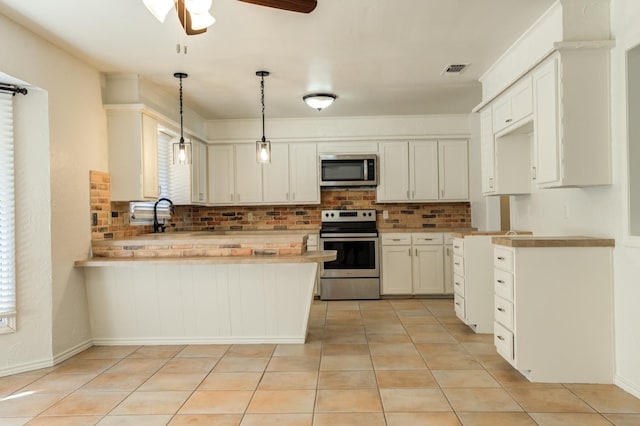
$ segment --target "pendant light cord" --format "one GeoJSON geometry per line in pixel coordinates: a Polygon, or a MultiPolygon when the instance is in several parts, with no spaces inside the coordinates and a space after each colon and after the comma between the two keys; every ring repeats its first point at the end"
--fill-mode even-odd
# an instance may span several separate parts
{"type": "Polygon", "coordinates": [[[264,93],[264,76],[261,76],[261,95],[262,115],[262,134],[263,132],[262,138],[262,142],[266,142],[265,133],[265,103],[264,98],[265,100],[264,93]]]}
{"type": "Polygon", "coordinates": [[[180,108],[180,139],[180,144],[184,144],[183,131],[183,89],[182,82],[183,76],[181,75],[179,76],[180,82],[179,90],[180,108]]]}

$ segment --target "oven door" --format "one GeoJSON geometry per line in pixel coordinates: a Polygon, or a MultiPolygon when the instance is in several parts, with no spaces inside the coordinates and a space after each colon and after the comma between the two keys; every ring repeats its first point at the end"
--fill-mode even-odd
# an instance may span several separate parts
{"type": "Polygon", "coordinates": [[[378,237],[325,237],[320,238],[321,246],[323,250],[335,250],[337,254],[336,260],[322,263],[321,278],[358,278],[371,277],[375,278],[379,277],[379,262],[378,237]]]}

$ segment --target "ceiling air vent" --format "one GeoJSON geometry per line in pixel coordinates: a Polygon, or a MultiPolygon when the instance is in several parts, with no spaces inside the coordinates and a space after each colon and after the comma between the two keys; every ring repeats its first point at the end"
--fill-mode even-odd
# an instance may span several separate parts
{"type": "Polygon", "coordinates": [[[455,75],[462,74],[466,69],[469,65],[470,64],[448,64],[444,69],[441,74],[444,75],[455,75]]]}

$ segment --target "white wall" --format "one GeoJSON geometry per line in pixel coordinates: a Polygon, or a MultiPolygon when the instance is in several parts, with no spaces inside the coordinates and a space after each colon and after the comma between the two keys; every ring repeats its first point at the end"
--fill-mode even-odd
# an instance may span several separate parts
{"type": "MultiPolygon", "coordinates": [[[[626,170],[626,123],[624,51],[640,42],[640,31],[636,23],[640,21],[640,3],[636,0],[611,0],[611,32],[616,41],[616,47],[611,53],[611,111],[613,184],[603,187],[532,190],[531,195],[511,196],[511,225],[513,229],[530,230],[539,235],[588,235],[615,238],[614,265],[615,330],[616,348],[616,373],[615,382],[622,387],[640,397],[640,331],[637,326],[640,322],[640,311],[637,306],[640,296],[640,286],[637,278],[640,274],[640,243],[631,246],[625,232],[626,170]]],[[[535,59],[523,60],[523,55],[540,51],[529,48],[531,43],[548,44],[548,34],[541,34],[537,37],[527,37],[527,46],[518,46],[509,50],[516,58],[502,57],[502,64],[523,64],[535,59]]],[[[570,12],[578,14],[580,1],[585,5],[596,3],[604,18],[609,19],[609,12],[601,9],[603,1],[592,2],[585,0],[562,0],[571,4],[570,12]]],[[[588,9],[591,13],[586,35],[595,29],[599,34],[606,32],[604,26],[594,24],[593,20],[596,9],[588,9]]],[[[580,34],[578,22],[569,20],[563,16],[563,28],[572,27],[571,35],[580,34]]],[[[494,68],[503,74],[509,74],[499,65],[494,68]]],[[[497,85],[493,75],[487,75],[486,79],[497,85]]],[[[524,70],[511,69],[511,75],[516,75],[524,70]]],[[[557,23],[557,17],[552,15],[551,20],[557,23]]],[[[566,315],[570,315],[569,307],[566,315]]]]}
{"type": "Polygon", "coordinates": [[[106,119],[101,103],[100,76],[97,71],[0,14],[0,50],[11,53],[10,59],[2,62],[0,71],[40,88],[18,101],[17,114],[16,143],[21,149],[29,149],[29,157],[22,171],[17,215],[23,222],[18,231],[19,257],[18,295],[19,299],[18,333],[0,336],[0,375],[50,363],[86,346],[90,340],[90,333],[83,273],[73,267],[73,261],[87,257],[90,245],[89,170],[107,170],[106,119]]]}

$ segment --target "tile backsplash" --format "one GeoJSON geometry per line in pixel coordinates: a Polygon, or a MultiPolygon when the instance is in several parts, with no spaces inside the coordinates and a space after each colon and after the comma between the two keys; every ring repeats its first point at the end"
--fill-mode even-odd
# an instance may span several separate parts
{"type": "MultiPolygon", "coordinates": [[[[348,189],[350,190],[321,190],[321,205],[230,206],[226,207],[177,206],[176,213],[168,224],[167,231],[232,230],[318,230],[320,226],[320,212],[325,209],[375,209],[377,213],[377,225],[379,229],[421,228],[426,229],[449,228],[471,228],[471,208],[469,202],[445,203],[410,203],[376,204],[376,190],[348,189]],[[388,219],[383,219],[383,211],[388,211],[388,219]]],[[[126,220],[129,210],[129,202],[110,202],[109,173],[90,171],[91,191],[91,215],[97,214],[97,224],[92,226],[92,240],[124,238],[151,232],[151,226],[130,226],[126,220]]]]}

